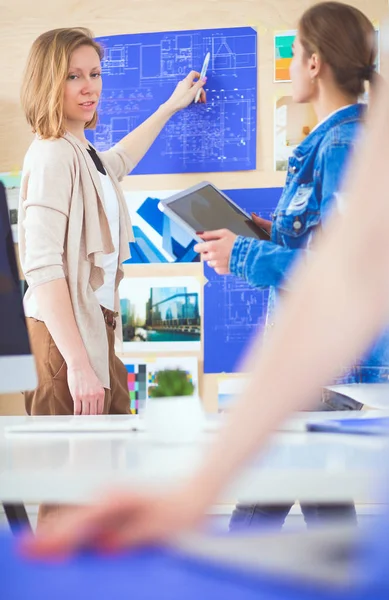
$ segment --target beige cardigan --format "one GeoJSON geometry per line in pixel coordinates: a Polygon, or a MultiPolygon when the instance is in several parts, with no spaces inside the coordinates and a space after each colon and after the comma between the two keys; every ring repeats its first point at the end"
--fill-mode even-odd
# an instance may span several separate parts
{"type": "MultiPolygon", "coordinates": [[[[35,287],[47,282],[65,277],[67,281],[76,322],[93,368],[105,388],[110,388],[107,340],[103,315],[94,292],[104,281],[102,262],[103,255],[114,251],[109,225],[102,202],[103,194],[100,180],[95,166],[87,150],[77,138],[68,133],[60,139],[50,140],[35,139],[28,150],[23,167],[19,211],[19,248],[21,265],[29,287],[26,296],[26,301],[32,297],[35,287]]],[[[119,182],[134,166],[123,148],[117,145],[108,151],[99,153],[102,162],[115,187],[119,205],[120,227],[119,266],[116,277],[116,290],[115,307],[119,312],[120,308],[117,288],[123,276],[122,262],[129,258],[129,242],[134,240],[131,223],[124,197],[119,182]]],[[[43,321],[37,308],[27,314],[43,321]]]]}

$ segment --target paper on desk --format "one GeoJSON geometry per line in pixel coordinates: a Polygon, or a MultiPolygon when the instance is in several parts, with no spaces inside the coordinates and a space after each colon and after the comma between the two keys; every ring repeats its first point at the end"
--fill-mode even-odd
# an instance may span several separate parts
{"type": "Polygon", "coordinates": [[[355,400],[368,407],[379,409],[389,409],[389,383],[363,383],[359,384],[345,384],[326,386],[326,389],[345,395],[355,400]]]}
{"type": "Polygon", "coordinates": [[[5,434],[30,434],[53,433],[79,433],[102,432],[128,432],[142,429],[139,417],[135,415],[121,415],[115,418],[100,415],[98,416],[77,416],[68,418],[66,417],[48,417],[41,419],[29,420],[20,424],[8,425],[5,429],[5,434]]]}

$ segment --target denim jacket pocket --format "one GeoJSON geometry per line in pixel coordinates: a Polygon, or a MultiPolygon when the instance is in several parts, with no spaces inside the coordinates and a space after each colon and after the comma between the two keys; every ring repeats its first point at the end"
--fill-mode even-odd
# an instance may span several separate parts
{"type": "Polygon", "coordinates": [[[320,221],[320,211],[315,197],[313,184],[304,184],[299,186],[286,208],[283,209],[276,213],[275,220],[273,224],[279,233],[293,238],[297,238],[303,236],[312,228],[318,225],[320,221]]]}

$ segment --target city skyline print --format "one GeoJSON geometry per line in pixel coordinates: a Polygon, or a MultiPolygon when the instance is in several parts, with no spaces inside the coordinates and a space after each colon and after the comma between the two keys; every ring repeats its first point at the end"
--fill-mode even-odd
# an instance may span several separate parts
{"type": "Polygon", "coordinates": [[[201,324],[201,287],[199,279],[195,277],[162,277],[140,278],[133,277],[122,280],[119,290],[122,317],[123,337],[123,352],[152,351],[200,350],[201,324]]]}

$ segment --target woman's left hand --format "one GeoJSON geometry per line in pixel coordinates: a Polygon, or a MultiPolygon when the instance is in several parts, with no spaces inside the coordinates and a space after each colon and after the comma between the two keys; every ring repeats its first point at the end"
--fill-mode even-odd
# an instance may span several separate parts
{"type": "Polygon", "coordinates": [[[228,229],[221,229],[221,230],[202,232],[204,233],[196,233],[205,242],[197,244],[194,248],[194,250],[202,255],[204,259],[210,267],[214,268],[216,273],[220,275],[225,275],[230,273],[229,267],[231,252],[237,236],[228,229]]]}
{"type": "Polygon", "coordinates": [[[207,79],[200,80],[200,73],[192,70],[183,80],[178,83],[172,95],[166,103],[172,110],[174,113],[190,105],[194,100],[198,91],[201,90],[200,97],[197,103],[205,103],[206,99],[206,95],[203,87],[207,79]]]}

